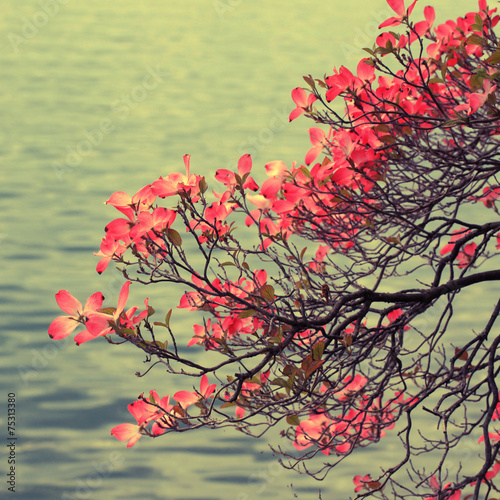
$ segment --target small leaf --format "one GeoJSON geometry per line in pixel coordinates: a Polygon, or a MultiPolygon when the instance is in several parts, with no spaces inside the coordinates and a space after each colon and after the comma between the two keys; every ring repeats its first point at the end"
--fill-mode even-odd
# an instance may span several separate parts
{"type": "Polygon", "coordinates": [[[286,417],[286,420],[288,424],[295,426],[299,425],[300,423],[299,417],[296,415],[291,415],[286,417]]]}
{"type": "Polygon", "coordinates": [[[309,76],[303,76],[304,81],[313,89],[315,89],[316,86],[313,78],[312,78],[310,74],[309,76]]]}
{"type": "MultiPolygon", "coordinates": [[[[437,77],[434,77],[430,79],[428,83],[431,84],[439,83],[443,83],[443,80],[441,78],[437,77]]],[[[445,72],[446,70],[446,66],[444,66],[445,72]]]]}
{"type": "Polygon", "coordinates": [[[299,170],[304,176],[310,179],[312,178],[310,171],[304,166],[301,166],[301,168],[299,170]]]}
{"type": "Polygon", "coordinates": [[[275,301],[275,292],[273,286],[266,284],[261,287],[260,292],[261,296],[269,303],[275,301]]]}
{"type": "Polygon", "coordinates": [[[274,394],[274,399],[279,400],[283,399],[287,399],[289,396],[287,394],[280,392],[274,394]]]}
{"type": "MultiPolygon", "coordinates": [[[[469,352],[465,351],[461,353],[461,354],[458,358],[459,360],[463,360],[464,361],[468,359],[468,353],[469,352]]],[[[461,350],[462,349],[455,348],[455,355],[457,355],[461,350]]]]}
{"type": "Polygon", "coordinates": [[[500,49],[497,49],[492,55],[488,57],[485,61],[488,64],[495,65],[499,63],[500,63],[500,49]]]}
{"type": "Polygon", "coordinates": [[[385,136],[381,136],[380,139],[381,141],[387,144],[394,144],[397,142],[396,138],[391,135],[383,135],[385,136]]]}
{"type": "Polygon", "coordinates": [[[239,314],[237,318],[240,319],[242,319],[254,316],[256,315],[256,311],[252,309],[248,309],[248,310],[243,311],[239,314]]]}
{"type": "Polygon", "coordinates": [[[312,353],[312,359],[315,360],[320,360],[324,352],[325,346],[325,342],[323,341],[319,341],[313,346],[312,353]]]}
{"type": "Polygon", "coordinates": [[[182,244],[182,239],[180,235],[176,230],[169,228],[167,230],[167,238],[171,244],[172,243],[175,246],[181,246],[182,244]]]}
{"type": "Polygon", "coordinates": [[[279,377],[270,382],[270,385],[274,385],[286,388],[288,387],[288,383],[283,378],[279,377]]]}
{"type": "Polygon", "coordinates": [[[156,320],[153,324],[156,326],[162,326],[166,328],[167,328],[167,325],[165,323],[161,322],[156,322],[156,320]]]}
{"type": "Polygon", "coordinates": [[[105,314],[112,315],[115,313],[116,309],[117,308],[109,307],[107,308],[103,308],[98,310],[98,312],[105,314]]]}
{"type": "Polygon", "coordinates": [[[469,83],[472,90],[479,90],[483,89],[484,79],[484,75],[477,73],[470,78],[469,83]]]}
{"type": "Polygon", "coordinates": [[[199,182],[198,185],[199,189],[202,194],[206,192],[208,188],[208,185],[204,177],[202,177],[199,182]]]}
{"type": "Polygon", "coordinates": [[[399,235],[396,237],[390,237],[386,238],[386,240],[387,242],[396,244],[401,245],[401,241],[399,235]]]}
{"type": "Polygon", "coordinates": [[[346,333],[343,335],[343,339],[341,341],[343,345],[347,348],[349,348],[352,344],[352,334],[350,333],[346,333]]]}
{"type": "Polygon", "coordinates": [[[487,41],[482,37],[476,34],[473,34],[466,39],[466,44],[483,46],[487,45],[487,41]]]}
{"type": "MultiPolygon", "coordinates": [[[[123,334],[134,335],[135,337],[136,333],[136,332],[130,328],[122,328],[118,331],[123,334]]],[[[145,344],[142,345],[145,346],[145,344]]]]}
{"type": "Polygon", "coordinates": [[[279,336],[274,336],[269,338],[268,341],[268,343],[273,344],[278,344],[282,342],[282,335],[277,335],[279,336]]]}
{"type": "Polygon", "coordinates": [[[310,362],[305,370],[305,377],[306,379],[310,377],[314,371],[316,371],[323,363],[324,365],[325,360],[316,360],[311,362],[310,362]]]}
{"type": "Polygon", "coordinates": [[[381,483],[377,481],[371,481],[367,483],[370,488],[374,490],[375,489],[379,488],[381,485],[381,483]]]}
{"type": "Polygon", "coordinates": [[[442,127],[447,128],[447,127],[451,127],[459,124],[463,124],[464,123],[464,119],[460,118],[456,119],[453,119],[449,120],[442,124],[442,127]]]}
{"type": "Polygon", "coordinates": [[[221,408],[226,408],[235,406],[238,404],[234,401],[232,402],[227,402],[220,406],[222,407],[219,408],[223,409],[221,408]]]}
{"type": "Polygon", "coordinates": [[[167,329],[170,325],[170,320],[172,312],[172,309],[170,309],[166,315],[165,319],[165,323],[167,327],[167,329]]]}

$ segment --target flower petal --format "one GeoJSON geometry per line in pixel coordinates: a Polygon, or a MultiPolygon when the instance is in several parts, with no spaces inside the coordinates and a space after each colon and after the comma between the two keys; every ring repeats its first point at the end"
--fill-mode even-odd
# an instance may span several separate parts
{"type": "Polygon", "coordinates": [[[102,305],[104,298],[103,294],[100,292],[96,292],[88,298],[85,304],[84,310],[84,314],[87,315],[91,313],[96,312],[100,307],[101,309],[102,305]]]}
{"type": "Polygon", "coordinates": [[[83,310],[81,302],[71,295],[68,291],[64,290],[60,290],[55,296],[57,304],[63,311],[72,316],[78,316],[83,310]]]}
{"type": "Polygon", "coordinates": [[[59,316],[53,321],[49,327],[48,332],[49,336],[54,340],[59,340],[64,338],[71,334],[79,324],[74,318],[66,316],[59,316]]]}

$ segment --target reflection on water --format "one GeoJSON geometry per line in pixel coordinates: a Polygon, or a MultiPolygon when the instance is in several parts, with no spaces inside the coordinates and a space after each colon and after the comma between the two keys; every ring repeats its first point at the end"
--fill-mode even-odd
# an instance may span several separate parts
{"type": "MultiPolygon", "coordinates": [[[[319,13],[305,0],[295,0],[283,5],[262,0],[234,2],[194,0],[189,3],[122,0],[118,3],[4,0],[0,25],[3,84],[0,99],[5,118],[0,124],[0,157],[5,178],[0,196],[0,249],[3,261],[0,300],[3,348],[0,352],[3,394],[16,391],[18,422],[18,495],[19,499],[205,499],[316,498],[319,486],[325,498],[347,498],[352,492],[351,477],[371,466],[375,452],[379,461],[391,454],[391,443],[366,452],[322,484],[278,467],[264,440],[256,441],[229,430],[171,435],[161,440],[142,439],[131,451],[109,435],[111,426],[131,420],[126,406],[139,394],[153,388],[164,395],[180,389],[179,382],[157,370],[142,380],[132,374],[144,368],[140,354],[125,346],[115,347],[96,341],[77,348],[70,341],[50,342],[46,333],[49,322],[60,313],[52,296],[61,288],[83,299],[100,289],[113,304],[122,282],[110,269],[101,278],[94,273],[102,229],[115,212],[102,204],[115,189],[132,193],[158,177],[183,168],[182,155],[191,152],[193,169],[208,176],[218,168],[234,167],[240,155],[251,151],[256,169],[271,160],[300,161],[308,147],[307,122],[288,124],[286,116],[293,107],[289,90],[302,84],[301,74],[321,75],[344,63],[354,64],[365,37],[374,35],[373,21],[388,11],[384,1],[358,0],[340,11],[337,2],[323,2],[319,13]],[[358,25],[357,40],[349,32],[358,25]],[[221,15],[220,4],[228,6],[221,15]]],[[[178,291],[151,289],[147,291],[156,309],[165,311],[177,304],[178,291]]],[[[191,337],[191,322],[179,314],[175,328],[191,337]]],[[[130,302],[141,303],[145,292],[132,287],[130,302]]]]}

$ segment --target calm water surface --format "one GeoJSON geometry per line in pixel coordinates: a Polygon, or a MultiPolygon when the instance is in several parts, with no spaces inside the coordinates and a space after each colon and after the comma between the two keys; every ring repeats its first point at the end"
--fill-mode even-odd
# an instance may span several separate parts
{"type": "MultiPolygon", "coordinates": [[[[375,34],[375,26],[391,14],[383,0],[267,2],[263,0],[164,2],[150,0],[113,2],[56,0],[36,1],[1,0],[0,28],[2,80],[0,103],[4,118],[0,123],[0,156],[4,178],[0,191],[0,249],[2,260],[0,299],[2,409],[8,392],[17,393],[17,499],[150,499],[245,500],[265,498],[317,498],[320,487],[324,498],[347,499],[352,492],[351,478],[394,452],[394,443],[371,449],[320,484],[277,466],[264,440],[252,440],[233,431],[187,433],[154,440],[143,439],[130,451],[108,433],[114,425],[132,419],[125,406],[150,387],[165,395],[190,385],[156,372],[142,380],[133,375],[144,367],[140,353],[126,346],[113,348],[98,340],[77,348],[70,342],[51,342],[46,333],[49,322],[60,313],[53,296],[61,288],[82,299],[100,289],[113,304],[122,283],[111,268],[100,278],[93,269],[104,225],[116,214],[102,203],[116,190],[133,193],[159,176],[183,169],[182,154],[192,153],[192,168],[208,176],[219,168],[234,168],[241,154],[251,152],[257,172],[268,160],[301,161],[308,148],[307,121],[286,122],[292,104],[290,90],[303,84],[302,74],[322,75],[343,64],[353,67],[375,34]]],[[[164,312],[177,305],[177,294],[170,290],[146,290],[157,310],[164,312]]],[[[440,12],[459,14],[476,6],[475,1],[440,1],[440,12]]],[[[175,327],[188,340],[192,332],[190,319],[179,315],[175,327]]],[[[129,303],[141,303],[147,292],[134,286],[129,303]]],[[[6,431],[6,410],[1,413],[2,436],[6,431]]],[[[0,469],[3,473],[7,461],[2,451],[0,469]]]]}

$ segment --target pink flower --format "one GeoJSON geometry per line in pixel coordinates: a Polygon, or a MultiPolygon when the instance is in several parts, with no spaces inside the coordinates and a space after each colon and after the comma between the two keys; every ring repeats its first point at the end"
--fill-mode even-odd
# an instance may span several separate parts
{"type": "MultiPolygon", "coordinates": [[[[96,267],[96,270],[100,275],[107,267],[113,258],[120,257],[127,249],[128,244],[120,244],[118,240],[115,239],[111,233],[107,233],[105,237],[103,238],[101,243],[99,252],[94,252],[94,255],[102,257],[96,267]]],[[[129,238],[127,241],[130,242],[129,238]]]]}
{"type": "MultiPolygon", "coordinates": [[[[477,247],[476,243],[472,242],[464,245],[458,253],[456,258],[458,262],[458,267],[461,268],[467,267],[467,266],[472,260],[474,256],[477,247]]],[[[443,255],[452,251],[455,246],[457,241],[466,236],[470,232],[462,229],[453,231],[449,243],[444,246],[441,250],[440,254],[443,255]]]]}
{"type": "Polygon", "coordinates": [[[496,90],[497,84],[492,86],[490,80],[484,80],[483,85],[484,93],[477,92],[468,94],[468,102],[457,106],[453,108],[455,112],[462,111],[466,111],[469,116],[474,113],[481,107],[485,104],[490,94],[496,90]]]}
{"type": "Polygon", "coordinates": [[[209,385],[208,378],[205,373],[201,378],[200,387],[200,392],[180,391],[174,394],[173,399],[182,405],[183,408],[187,408],[187,407],[200,401],[208,399],[212,395],[215,390],[217,386],[216,384],[209,385]]]}
{"type": "Polygon", "coordinates": [[[405,9],[404,0],[387,0],[388,4],[391,8],[397,15],[397,17],[392,17],[383,22],[379,27],[380,28],[399,25],[406,18],[410,15],[417,1],[415,0],[406,11],[405,9]]]}
{"type": "Polygon", "coordinates": [[[167,415],[173,407],[169,403],[170,396],[165,397],[160,400],[155,390],[150,392],[150,400],[154,401],[154,405],[143,399],[139,399],[127,407],[136,420],[138,424],[132,424],[126,423],[118,425],[111,430],[111,434],[120,441],[127,441],[127,448],[132,447],[140,438],[143,434],[147,433],[146,428],[151,421],[156,421],[151,431],[153,435],[158,435],[164,433],[167,428],[175,425],[175,419],[167,415]]]}
{"type": "Polygon", "coordinates": [[[190,175],[190,155],[186,154],[183,158],[186,170],[186,174],[176,172],[170,174],[165,178],[161,177],[151,185],[153,194],[162,198],[179,194],[185,193],[192,197],[194,202],[198,199],[199,189],[199,182],[203,178],[194,174],[190,175]]]}
{"type": "Polygon", "coordinates": [[[101,316],[97,311],[102,305],[104,298],[101,292],[97,292],[90,296],[83,307],[81,303],[66,290],[60,290],[55,296],[57,302],[60,308],[70,316],[60,316],[55,319],[49,327],[48,333],[51,338],[55,340],[63,339],[73,332],[79,324],[84,324],[88,323],[89,319],[96,316],[101,316]]]}
{"type": "Polygon", "coordinates": [[[360,491],[364,489],[370,489],[368,485],[368,483],[372,482],[371,478],[369,474],[368,474],[364,476],[357,475],[353,478],[353,482],[356,487],[354,490],[356,492],[360,491]]]}
{"type": "Polygon", "coordinates": [[[120,292],[117,307],[115,311],[112,315],[106,314],[101,314],[93,315],[86,324],[87,330],[79,333],[75,338],[75,342],[79,345],[100,336],[111,334],[114,330],[109,326],[112,322],[117,323],[118,320],[123,312],[129,293],[129,287],[132,281],[128,281],[123,284],[120,292]]]}
{"type": "Polygon", "coordinates": [[[289,117],[289,121],[292,121],[302,114],[306,111],[310,110],[313,103],[318,99],[312,94],[307,95],[306,91],[301,88],[296,88],[291,92],[292,98],[296,105],[296,108],[291,112],[289,117]]]}
{"type": "MultiPolygon", "coordinates": [[[[387,318],[388,318],[391,325],[393,323],[404,313],[402,309],[396,309],[387,314],[387,318]]],[[[410,328],[409,324],[404,326],[404,331],[406,331],[410,329],[410,328]]]]}
{"type": "MultiPolygon", "coordinates": [[[[430,485],[433,491],[437,493],[439,492],[443,492],[451,486],[451,483],[447,483],[442,489],[440,484],[437,480],[435,476],[432,476],[430,480],[430,485]]],[[[460,500],[461,496],[461,490],[458,490],[449,497],[448,496],[449,500],[460,500]]],[[[424,500],[435,500],[437,499],[436,495],[431,497],[428,497],[424,500]]]]}
{"type": "MultiPolygon", "coordinates": [[[[238,175],[241,179],[245,178],[243,185],[243,189],[249,189],[253,191],[257,191],[258,186],[252,177],[248,176],[252,167],[252,162],[250,154],[244,154],[238,161],[238,175]]],[[[215,178],[229,188],[234,188],[237,184],[235,172],[225,169],[219,169],[216,173],[215,178]]],[[[233,193],[234,189],[230,192],[233,193]]]]}
{"type": "Polygon", "coordinates": [[[113,193],[106,203],[113,206],[125,215],[132,221],[134,218],[134,214],[144,210],[148,210],[155,201],[157,196],[153,194],[150,185],[147,185],[132,197],[131,197],[126,193],[120,191],[113,193]]]}
{"type": "Polygon", "coordinates": [[[313,145],[306,155],[305,160],[306,165],[309,165],[321,154],[322,150],[330,145],[330,143],[332,132],[331,128],[327,138],[324,131],[317,127],[313,127],[309,129],[309,131],[311,144],[313,145]]]}
{"type": "Polygon", "coordinates": [[[482,201],[487,208],[491,208],[495,205],[495,201],[499,198],[500,194],[500,187],[493,188],[489,187],[485,187],[483,191],[483,195],[477,199],[480,201],[482,201]]]}
{"type": "Polygon", "coordinates": [[[343,382],[344,386],[341,390],[335,393],[336,398],[340,401],[347,401],[351,399],[355,395],[360,392],[367,382],[367,378],[361,375],[356,374],[353,379],[350,375],[346,377],[343,382]]]}

